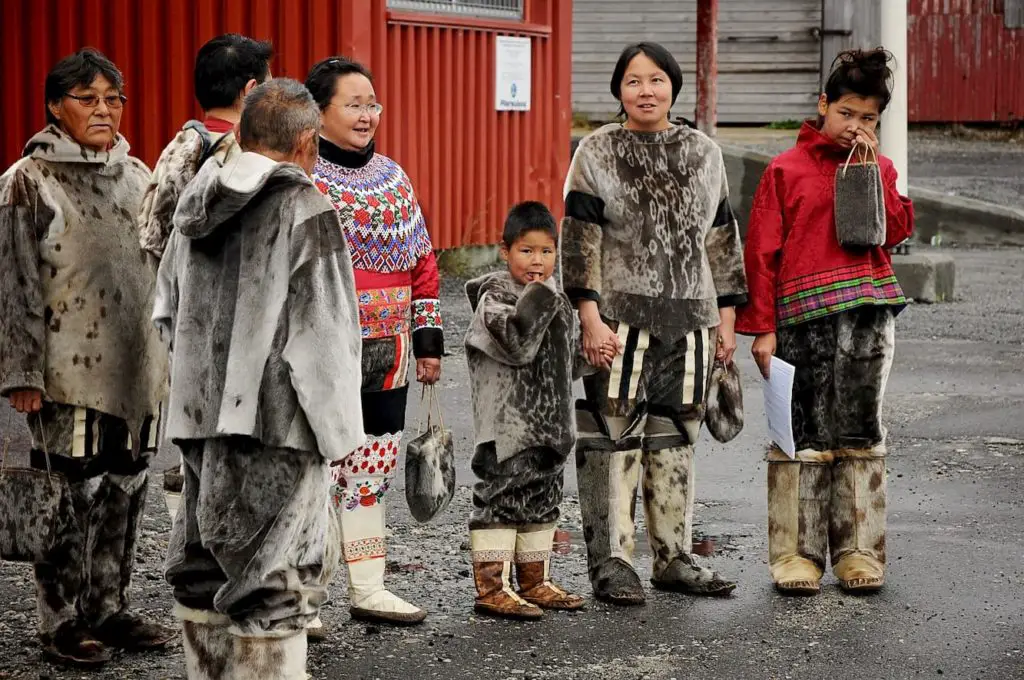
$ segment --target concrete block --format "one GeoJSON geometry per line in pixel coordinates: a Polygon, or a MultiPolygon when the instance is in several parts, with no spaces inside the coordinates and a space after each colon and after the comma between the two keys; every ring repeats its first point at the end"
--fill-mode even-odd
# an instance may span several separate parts
{"type": "Polygon", "coordinates": [[[907,298],[922,303],[946,302],[954,300],[955,267],[953,258],[946,254],[919,252],[906,255],[893,255],[892,264],[897,278],[907,298]]]}
{"type": "Polygon", "coordinates": [[[499,249],[497,245],[489,245],[487,246],[468,246],[439,251],[437,255],[438,266],[441,272],[458,277],[466,277],[479,270],[492,266],[500,261],[499,249]]]}

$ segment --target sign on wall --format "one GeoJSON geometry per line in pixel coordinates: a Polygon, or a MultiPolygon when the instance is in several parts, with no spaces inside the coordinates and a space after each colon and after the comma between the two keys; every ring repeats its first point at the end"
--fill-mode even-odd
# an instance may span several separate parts
{"type": "Polygon", "coordinates": [[[531,93],[531,41],[530,37],[496,36],[496,78],[495,105],[497,111],[530,111],[531,93]]]}

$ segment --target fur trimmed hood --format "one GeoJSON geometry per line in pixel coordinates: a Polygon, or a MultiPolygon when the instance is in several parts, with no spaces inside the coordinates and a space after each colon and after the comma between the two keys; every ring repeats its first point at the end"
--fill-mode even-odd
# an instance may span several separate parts
{"type": "Polygon", "coordinates": [[[251,152],[244,152],[222,165],[215,163],[208,163],[204,165],[182,195],[174,215],[174,228],[189,239],[204,238],[248,206],[253,198],[263,193],[265,189],[307,185],[313,187],[312,181],[298,165],[278,162],[260,154],[251,152]]]}
{"type": "Polygon", "coordinates": [[[350,256],[336,212],[299,167],[252,153],[244,153],[223,165],[208,161],[187,188],[176,209],[175,220],[160,267],[152,320],[170,337],[173,353],[167,436],[173,440],[207,439],[234,434],[253,437],[267,446],[319,452],[326,460],[341,460],[364,441],[359,391],[361,346],[355,286],[350,256]]]}
{"type": "Polygon", "coordinates": [[[50,124],[30,138],[23,150],[23,156],[58,163],[91,163],[109,165],[122,161],[128,157],[130,146],[124,136],[117,134],[114,143],[108,150],[100,152],[88,149],[80,144],[56,125],[50,124]]]}

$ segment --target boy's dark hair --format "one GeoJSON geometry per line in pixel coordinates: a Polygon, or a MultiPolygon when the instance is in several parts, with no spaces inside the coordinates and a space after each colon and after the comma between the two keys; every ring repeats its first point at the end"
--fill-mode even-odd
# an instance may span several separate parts
{"type": "Polygon", "coordinates": [[[833,103],[845,95],[852,94],[867,98],[871,97],[878,98],[880,102],[879,113],[883,112],[890,102],[893,73],[890,64],[894,59],[893,55],[888,51],[880,47],[872,50],[853,49],[842,52],[833,61],[824,89],[827,103],[833,103]]]}
{"type": "Polygon", "coordinates": [[[506,247],[510,247],[528,231],[544,231],[557,240],[557,229],[554,217],[550,211],[543,203],[535,201],[527,201],[516,204],[509,210],[504,226],[502,238],[506,247]]]}
{"type": "Polygon", "coordinates": [[[247,83],[252,80],[262,84],[270,74],[269,63],[273,57],[273,46],[268,42],[255,40],[239,34],[229,33],[214,38],[204,44],[197,53],[194,72],[194,85],[196,98],[203,110],[232,107],[239,99],[247,83]]]}
{"type": "MultiPolygon", "coordinates": [[[[672,105],[674,105],[683,85],[683,77],[681,68],[671,53],[663,46],[657,43],[644,41],[628,45],[621,54],[617,62],[612,75],[610,85],[610,90],[615,99],[621,102],[621,85],[629,64],[636,56],[643,54],[653,61],[669,78],[672,88],[672,105]]],[[[619,116],[625,116],[625,110],[620,102],[619,116]]]]}
{"type": "Polygon", "coordinates": [[[45,114],[47,124],[57,124],[58,120],[49,110],[49,104],[58,102],[76,86],[89,87],[97,76],[103,75],[119,93],[123,88],[124,83],[122,74],[115,64],[99,51],[93,48],[85,48],[63,58],[52,67],[45,79],[45,114]]]}
{"type": "Polygon", "coordinates": [[[364,75],[372,84],[373,78],[369,69],[360,63],[340,55],[320,61],[312,67],[305,82],[306,88],[311,92],[321,111],[325,110],[330,103],[335,93],[335,86],[338,79],[346,75],[355,74],[364,75]]]}

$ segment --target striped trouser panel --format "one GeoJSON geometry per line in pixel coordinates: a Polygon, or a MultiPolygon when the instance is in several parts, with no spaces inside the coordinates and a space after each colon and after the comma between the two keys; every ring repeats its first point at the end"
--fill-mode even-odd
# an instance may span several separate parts
{"type": "Polygon", "coordinates": [[[647,331],[619,323],[615,330],[625,349],[613,362],[611,370],[584,379],[586,400],[579,404],[578,423],[581,446],[596,449],[609,448],[624,450],[640,448],[656,450],[693,443],[698,437],[714,354],[716,335],[714,328],[698,329],[671,343],[662,342],[647,331]]]}
{"type": "Polygon", "coordinates": [[[46,469],[46,456],[50,455],[52,468],[73,477],[89,477],[109,472],[117,474],[134,474],[147,467],[149,458],[156,453],[159,441],[160,423],[159,416],[144,419],[139,435],[140,443],[140,455],[137,460],[132,456],[133,438],[124,419],[87,408],[44,401],[42,410],[26,417],[32,440],[30,463],[33,468],[46,469]]]}

